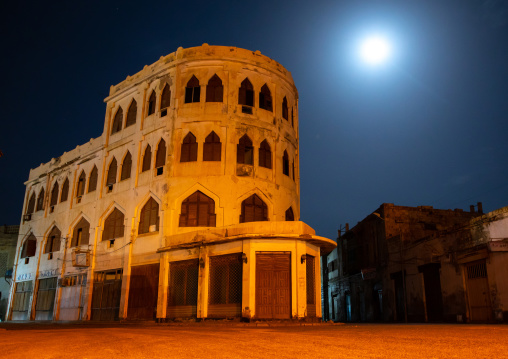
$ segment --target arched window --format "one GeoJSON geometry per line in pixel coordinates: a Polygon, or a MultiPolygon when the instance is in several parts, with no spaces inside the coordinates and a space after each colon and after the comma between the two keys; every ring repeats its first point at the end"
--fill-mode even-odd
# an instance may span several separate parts
{"type": "Polygon", "coordinates": [[[117,162],[115,157],[113,157],[113,159],[110,164],[108,170],[106,185],[110,185],[116,183],[117,171],[117,162]]]}
{"type": "Polygon", "coordinates": [[[95,191],[97,187],[98,177],[98,170],[95,164],[90,174],[88,188],[88,193],[95,191]]]}
{"type": "Polygon", "coordinates": [[[62,187],[62,192],[60,198],[60,203],[67,201],[68,197],[69,189],[69,182],[68,178],[66,178],[62,187]]]}
{"type": "Polygon", "coordinates": [[[128,151],[124,158],[123,162],[122,163],[121,175],[120,180],[125,180],[130,178],[131,174],[132,158],[130,152],[128,151]]]}
{"type": "Polygon", "coordinates": [[[58,229],[55,225],[49,234],[46,243],[44,251],[44,254],[49,253],[56,252],[60,251],[61,241],[61,233],[59,229],[58,229]]]}
{"type": "Polygon", "coordinates": [[[45,192],[43,188],[42,188],[37,199],[37,202],[36,211],[39,211],[44,209],[44,200],[45,192]]]}
{"type": "Polygon", "coordinates": [[[214,74],[207,84],[206,93],[206,102],[223,102],[223,87],[221,79],[215,74],[214,74]]]}
{"type": "Polygon", "coordinates": [[[265,84],[264,84],[261,89],[260,93],[259,94],[259,108],[264,109],[270,111],[272,111],[272,100],[271,93],[267,85],[265,84]]]}
{"type": "Polygon", "coordinates": [[[254,194],[242,202],[241,207],[240,223],[260,221],[268,221],[268,210],[267,206],[258,195],[254,194]]]}
{"type": "Polygon", "coordinates": [[[185,96],[185,103],[189,103],[200,102],[200,89],[199,80],[193,75],[191,79],[188,82],[186,87],[185,96]]]}
{"type": "Polygon", "coordinates": [[[151,197],[143,207],[140,214],[140,219],[138,231],[138,234],[141,234],[158,231],[159,229],[159,204],[151,197]]]}
{"type": "Polygon", "coordinates": [[[263,140],[260,145],[259,152],[259,166],[271,169],[272,167],[272,162],[271,158],[272,158],[271,150],[270,146],[266,140],[263,140]]]}
{"type": "Polygon", "coordinates": [[[295,179],[295,164],[293,160],[292,165],[292,177],[294,181],[295,179]]]}
{"type": "Polygon", "coordinates": [[[116,133],[118,132],[122,129],[123,115],[123,111],[121,107],[120,106],[116,113],[114,118],[111,133],[111,135],[116,133]]]}
{"type": "Polygon", "coordinates": [[[163,173],[163,166],[165,165],[166,157],[166,145],[164,139],[163,140],[162,138],[157,147],[156,153],[155,166],[156,170],[157,168],[157,175],[159,175],[163,173]]]}
{"type": "Polygon", "coordinates": [[[285,215],[285,221],[292,221],[296,220],[294,218],[294,214],[292,208],[293,207],[290,207],[286,210],[285,215]]]}
{"type": "Polygon", "coordinates": [[[50,206],[55,206],[58,202],[59,186],[57,181],[56,180],[51,193],[50,206]]]}
{"type": "Polygon", "coordinates": [[[35,256],[37,244],[37,240],[35,236],[31,233],[28,237],[26,241],[24,243],[21,252],[21,258],[26,258],[35,256]]]}
{"type": "Polygon", "coordinates": [[[35,206],[35,193],[32,193],[28,202],[26,213],[27,214],[32,214],[34,212],[35,206]]]}
{"type": "Polygon", "coordinates": [[[147,115],[149,116],[155,112],[156,98],[155,90],[154,92],[153,90],[149,98],[148,103],[148,111],[147,115]]]}
{"type": "Polygon", "coordinates": [[[220,139],[214,131],[213,131],[205,138],[205,142],[203,148],[203,161],[221,161],[221,144],[220,139]]]}
{"type": "Polygon", "coordinates": [[[283,174],[289,176],[289,159],[287,151],[284,151],[283,158],[283,174]]]}
{"type": "Polygon", "coordinates": [[[287,120],[288,120],[288,103],[286,97],[283,98],[282,107],[282,117],[287,120]]]}
{"type": "Polygon", "coordinates": [[[198,145],[196,141],[196,138],[190,131],[185,137],[181,146],[181,158],[180,162],[186,162],[197,161],[197,149],[198,145]]]}
{"type": "Polygon", "coordinates": [[[89,244],[90,226],[89,222],[84,218],[81,218],[81,219],[75,227],[73,231],[73,234],[71,242],[71,247],[77,247],[75,246],[85,245],[89,244]]]}
{"type": "Polygon", "coordinates": [[[86,182],[86,175],[84,171],[82,171],[78,179],[76,195],[76,197],[80,197],[84,194],[86,182]]]}
{"type": "Polygon", "coordinates": [[[242,81],[240,89],[239,87],[239,104],[241,105],[250,106],[254,106],[254,92],[253,87],[250,81],[247,78],[242,81]]]}
{"type": "Polygon", "coordinates": [[[144,152],[142,166],[142,171],[140,172],[144,172],[149,170],[151,166],[151,149],[150,145],[147,145],[144,152]]]}
{"type": "Polygon", "coordinates": [[[200,191],[196,191],[182,202],[179,224],[180,227],[216,227],[215,203],[213,199],[207,196],[200,191]]]}
{"type": "Polygon", "coordinates": [[[245,134],[245,135],[241,137],[238,144],[237,145],[237,163],[242,164],[254,165],[253,164],[253,147],[252,142],[249,137],[245,134]]]}
{"type": "Polygon", "coordinates": [[[170,87],[167,83],[164,88],[161,95],[160,110],[162,110],[169,107],[170,105],[171,94],[170,87]]]}
{"type": "Polygon", "coordinates": [[[128,127],[135,124],[136,123],[137,111],[137,102],[133,99],[129,107],[127,115],[125,127],[128,127]]]}
{"type": "Polygon", "coordinates": [[[104,230],[102,236],[102,241],[109,240],[113,240],[117,238],[120,238],[124,236],[124,214],[119,210],[116,207],[111,214],[106,218],[104,225],[104,230]]]}

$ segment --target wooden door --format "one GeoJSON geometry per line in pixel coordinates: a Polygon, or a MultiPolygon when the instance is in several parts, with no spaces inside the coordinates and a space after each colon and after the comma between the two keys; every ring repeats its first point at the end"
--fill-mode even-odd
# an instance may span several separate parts
{"type": "Polygon", "coordinates": [[[471,321],[488,321],[492,320],[492,311],[490,299],[486,265],[485,260],[471,263],[466,265],[467,283],[468,298],[470,311],[470,317],[471,321]]]}
{"type": "Polygon", "coordinates": [[[107,321],[119,320],[119,311],[121,294],[122,276],[122,270],[116,270],[101,272],[96,272],[94,277],[92,303],[92,320],[107,321]]]}
{"type": "Polygon", "coordinates": [[[39,281],[37,294],[36,307],[36,313],[35,320],[53,320],[53,313],[55,297],[57,281],[56,277],[52,278],[40,279],[39,281]]]}
{"type": "Polygon", "coordinates": [[[146,265],[131,267],[130,286],[128,304],[128,319],[145,320],[154,320],[156,317],[159,277],[159,263],[146,265]]]}
{"type": "Polygon", "coordinates": [[[291,315],[291,288],[290,253],[283,253],[278,252],[274,253],[256,253],[256,317],[263,319],[290,319],[291,315]]]}

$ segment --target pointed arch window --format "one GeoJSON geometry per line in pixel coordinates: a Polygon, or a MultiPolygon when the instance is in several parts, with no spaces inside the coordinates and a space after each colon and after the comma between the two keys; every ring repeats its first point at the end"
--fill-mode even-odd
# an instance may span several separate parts
{"type": "Polygon", "coordinates": [[[155,112],[156,98],[156,96],[155,91],[152,90],[151,94],[148,101],[148,111],[147,116],[149,116],[155,112]]]}
{"type": "Polygon", "coordinates": [[[113,157],[113,159],[110,164],[108,170],[106,185],[111,185],[115,183],[116,183],[117,171],[117,162],[115,157],[113,157]]]}
{"type": "Polygon", "coordinates": [[[188,162],[197,161],[197,151],[198,145],[196,141],[196,137],[191,133],[193,132],[189,132],[185,137],[181,146],[181,158],[180,162],[188,162]]]}
{"type": "Polygon", "coordinates": [[[292,177],[294,181],[295,179],[295,164],[293,160],[292,165],[292,177]]]}
{"type": "Polygon", "coordinates": [[[90,174],[88,188],[88,193],[95,191],[97,187],[98,177],[98,170],[95,164],[90,174]]]}
{"type": "Polygon", "coordinates": [[[138,231],[138,234],[142,234],[146,233],[155,232],[159,230],[159,204],[151,197],[148,201],[143,207],[140,213],[140,219],[138,231]]]}
{"type": "Polygon", "coordinates": [[[89,244],[90,226],[89,222],[84,218],[81,218],[81,219],[75,227],[73,231],[73,234],[71,242],[71,247],[77,247],[75,246],[85,245],[89,244]]]}
{"type": "Polygon", "coordinates": [[[28,202],[26,213],[27,214],[32,214],[34,212],[35,206],[35,193],[32,193],[28,202]]]}
{"type": "Polygon", "coordinates": [[[62,187],[62,192],[60,198],[60,203],[67,201],[68,197],[69,189],[69,182],[68,178],[66,178],[62,187]]]}
{"type": "Polygon", "coordinates": [[[292,209],[292,207],[290,207],[286,210],[285,215],[285,221],[292,221],[296,220],[294,218],[294,213],[292,209]]]}
{"type": "Polygon", "coordinates": [[[37,202],[36,211],[39,211],[44,209],[44,200],[45,192],[43,188],[42,188],[37,199],[37,202]]]}
{"type": "Polygon", "coordinates": [[[272,111],[272,100],[271,93],[267,85],[265,84],[264,84],[261,89],[260,93],[259,94],[259,108],[264,109],[270,111],[272,111]]]}
{"type": "Polygon", "coordinates": [[[116,113],[114,118],[112,127],[111,134],[112,135],[118,132],[122,129],[123,115],[123,111],[121,107],[120,106],[116,113]]]}
{"type": "Polygon", "coordinates": [[[165,165],[166,157],[166,144],[164,140],[162,138],[157,147],[156,153],[155,158],[156,156],[155,163],[155,167],[157,170],[157,175],[158,175],[162,174],[163,170],[163,166],[165,165]]]}
{"type": "Polygon", "coordinates": [[[170,107],[170,103],[171,95],[170,87],[166,82],[166,85],[164,87],[161,95],[160,110],[170,107]]]}
{"type": "Polygon", "coordinates": [[[287,152],[285,149],[283,156],[283,174],[289,176],[289,157],[287,152]]]}
{"type": "Polygon", "coordinates": [[[287,120],[288,120],[288,103],[286,97],[283,98],[282,107],[282,117],[287,120]]]}
{"type": "Polygon", "coordinates": [[[86,175],[84,171],[82,171],[78,179],[76,195],[76,197],[80,197],[84,194],[86,182],[86,175]]]}
{"type": "Polygon", "coordinates": [[[193,75],[191,79],[188,82],[185,91],[185,103],[191,103],[200,102],[200,89],[199,80],[193,75]]]}
{"type": "Polygon", "coordinates": [[[254,92],[253,87],[250,81],[247,78],[243,80],[239,89],[239,104],[241,105],[250,106],[254,106],[254,92]]]}
{"type": "Polygon", "coordinates": [[[128,179],[131,177],[132,157],[129,151],[128,151],[123,160],[122,165],[121,172],[120,181],[128,179]]]}
{"type": "Polygon", "coordinates": [[[111,214],[106,218],[104,225],[104,230],[102,236],[102,241],[109,240],[113,240],[124,236],[124,214],[119,210],[116,207],[111,214]]]}
{"type": "Polygon", "coordinates": [[[238,144],[237,145],[237,163],[242,164],[254,165],[253,164],[253,147],[252,142],[249,137],[245,134],[245,135],[241,137],[238,144]]]}
{"type": "Polygon", "coordinates": [[[180,227],[216,227],[215,203],[213,199],[207,196],[200,191],[196,191],[182,202],[179,224],[180,227]]]}
{"type": "Polygon", "coordinates": [[[147,145],[144,152],[142,166],[142,171],[140,172],[144,172],[149,170],[151,166],[151,158],[152,152],[151,154],[151,149],[150,145],[147,145]]]}
{"type": "Polygon", "coordinates": [[[205,142],[203,148],[203,161],[221,161],[221,144],[219,136],[213,131],[205,138],[205,142]]]}
{"type": "Polygon", "coordinates": [[[60,251],[61,241],[61,232],[55,225],[49,234],[46,243],[44,251],[44,254],[49,253],[56,252],[60,251]]]}
{"type": "Polygon", "coordinates": [[[206,88],[206,102],[223,102],[223,85],[221,80],[215,73],[209,81],[206,88]]]}
{"type": "Polygon", "coordinates": [[[55,206],[58,202],[59,186],[57,181],[56,180],[51,193],[50,206],[55,206]]]}
{"type": "Polygon", "coordinates": [[[240,223],[260,221],[268,221],[268,210],[267,206],[261,198],[258,195],[254,194],[243,201],[241,207],[240,223]]]}
{"type": "Polygon", "coordinates": [[[37,240],[35,236],[34,236],[32,232],[28,237],[26,241],[24,243],[21,252],[21,258],[26,258],[35,256],[37,244],[37,240]]]}
{"type": "Polygon", "coordinates": [[[127,115],[125,127],[128,127],[135,124],[136,123],[137,111],[137,102],[133,99],[129,107],[127,115]]]}
{"type": "Polygon", "coordinates": [[[264,167],[270,169],[272,168],[272,161],[271,159],[272,157],[270,145],[268,143],[265,138],[261,143],[259,149],[259,165],[260,167],[264,167]]]}

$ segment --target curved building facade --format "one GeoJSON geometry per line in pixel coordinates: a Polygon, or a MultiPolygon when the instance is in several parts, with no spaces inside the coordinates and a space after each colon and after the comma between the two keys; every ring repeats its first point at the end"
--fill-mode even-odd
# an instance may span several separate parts
{"type": "Polygon", "coordinates": [[[256,51],[205,44],[199,47],[177,50],[111,88],[107,98],[103,135],[30,171],[20,232],[15,278],[9,309],[9,319],[103,320],[120,319],[147,319],[233,317],[283,319],[321,316],[320,255],[331,250],[336,242],[315,235],[312,229],[300,220],[300,206],[298,124],[298,94],[291,75],[284,67],[256,51]]]}

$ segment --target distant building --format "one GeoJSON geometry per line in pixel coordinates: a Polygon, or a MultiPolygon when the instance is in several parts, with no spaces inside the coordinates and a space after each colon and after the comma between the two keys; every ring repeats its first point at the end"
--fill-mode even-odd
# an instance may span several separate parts
{"type": "Polygon", "coordinates": [[[12,283],[12,271],[14,262],[19,231],[19,225],[11,225],[9,226],[5,225],[0,227],[0,320],[3,321],[6,319],[6,314],[9,295],[12,283]]]}
{"type": "Polygon", "coordinates": [[[177,50],[111,88],[106,101],[105,121],[102,135],[30,171],[26,191],[9,313],[9,319],[62,320],[167,319],[181,317],[233,317],[277,319],[321,317],[320,256],[335,247],[334,241],[316,235],[312,228],[300,221],[300,191],[298,93],[290,73],[280,64],[256,51],[205,44],[199,47],[177,50]]]}

